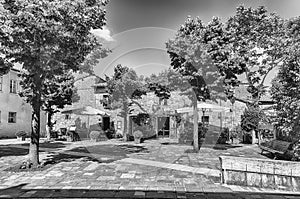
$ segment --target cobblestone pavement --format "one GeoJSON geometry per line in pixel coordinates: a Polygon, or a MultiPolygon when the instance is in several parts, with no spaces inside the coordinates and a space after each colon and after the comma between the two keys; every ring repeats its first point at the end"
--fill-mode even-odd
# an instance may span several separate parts
{"type": "MultiPolygon", "coordinates": [[[[184,153],[192,148],[191,146],[179,145],[171,141],[171,140],[149,140],[144,143],[136,145],[130,142],[110,141],[94,143],[89,141],[57,144],[53,143],[41,147],[41,159],[45,159],[51,157],[60,161],[47,169],[42,171],[28,172],[8,172],[3,170],[9,165],[11,166],[26,159],[22,152],[17,156],[3,156],[0,160],[0,197],[61,197],[73,195],[77,197],[108,197],[122,198],[127,197],[172,198],[243,198],[243,194],[249,196],[248,198],[258,198],[254,195],[268,192],[262,189],[224,186],[219,184],[219,172],[218,167],[220,155],[230,155],[260,158],[267,158],[259,154],[259,149],[255,146],[238,146],[230,148],[219,146],[219,149],[206,147],[201,149],[199,154],[193,153],[184,153]]],[[[25,150],[29,148],[27,145],[8,145],[20,150],[25,150]]]]}

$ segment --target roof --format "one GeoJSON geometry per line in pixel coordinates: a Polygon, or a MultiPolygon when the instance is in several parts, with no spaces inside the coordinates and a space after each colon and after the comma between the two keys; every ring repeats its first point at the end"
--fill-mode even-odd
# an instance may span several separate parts
{"type": "MultiPolygon", "coordinates": [[[[247,85],[243,84],[241,85],[235,89],[235,96],[238,98],[242,99],[247,100],[251,99],[251,95],[247,90],[247,85]]],[[[274,101],[273,101],[269,92],[266,92],[266,94],[262,95],[259,102],[260,102],[261,106],[262,105],[274,104],[274,101]]]]}

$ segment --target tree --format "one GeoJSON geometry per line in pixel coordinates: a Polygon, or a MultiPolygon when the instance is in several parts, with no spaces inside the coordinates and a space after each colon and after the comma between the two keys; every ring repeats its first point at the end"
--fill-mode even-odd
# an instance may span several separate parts
{"type": "MultiPolygon", "coordinates": [[[[247,104],[247,112],[251,112],[255,109],[259,109],[260,99],[266,92],[267,87],[265,83],[266,78],[272,69],[281,65],[285,54],[284,50],[286,46],[286,40],[284,30],[284,21],[277,15],[273,13],[269,14],[263,6],[256,9],[239,6],[236,11],[235,15],[231,17],[223,24],[219,18],[215,18],[208,24],[206,33],[207,51],[220,74],[224,79],[225,93],[232,103],[238,101],[247,104]],[[247,85],[247,91],[251,94],[251,99],[237,98],[234,93],[235,88],[239,87],[242,83],[247,85]]],[[[254,126],[252,124],[253,130],[255,130],[254,126]]]]}
{"type": "Polygon", "coordinates": [[[111,98],[113,108],[121,108],[122,110],[121,115],[124,119],[124,135],[125,139],[128,139],[128,129],[129,117],[130,105],[134,104],[138,105],[143,111],[147,112],[137,101],[137,99],[140,99],[142,95],[145,95],[147,90],[143,84],[139,79],[135,71],[119,64],[115,67],[114,71],[114,75],[111,77],[106,77],[107,85],[111,98]]]}
{"type": "Polygon", "coordinates": [[[300,17],[287,20],[285,24],[285,37],[286,47],[284,48],[285,54],[283,57],[283,64],[279,67],[279,71],[276,77],[272,82],[271,92],[272,98],[275,102],[274,108],[276,111],[277,116],[275,121],[277,128],[281,134],[280,139],[297,140],[300,138],[299,130],[300,124],[300,106],[299,102],[300,98],[300,94],[299,90],[300,84],[300,73],[299,60],[300,52],[299,48],[300,44],[299,36],[300,22],[300,17]]]}
{"type": "Polygon", "coordinates": [[[59,109],[63,109],[66,105],[70,105],[75,102],[79,101],[79,95],[77,94],[77,90],[74,85],[74,77],[70,74],[62,74],[64,75],[57,76],[50,80],[44,81],[46,82],[44,87],[42,99],[43,103],[43,110],[46,111],[47,115],[47,130],[46,132],[48,141],[50,138],[50,134],[51,134],[54,123],[52,121],[52,117],[55,113],[59,112],[59,109]]]}
{"type": "Polygon", "coordinates": [[[0,19],[1,28],[0,33],[0,39],[1,45],[0,50],[4,60],[14,63],[20,63],[26,72],[22,75],[22,84],[27,91],[25,97],[27,101],[31,104],[33,110],[32,115],[32,126],[30,147],[29,154],[29,161],[35,166],[39,164],[39,158],[38,153],[40,130],[40,111],[43,104],[43,91],[47,90],[46,85],[58,75],[69,73],[70,71],[75,72],[80,70],[85,59],[89,54],[97,49],[101,51],[102,47],[100,42],[90,33],[91,29],[98,29],[105,25],[105,12],[104,7],[108,2],[104,0],[46,0],[42,1],[36,0],[1,0],[0,19]]]}
{"type": "Polygon", "coordinates": [[[187,20],[179,29],[174,39],[170,40],[166,43],[167,51],[171,59],[171,65],[175,71],[180,73],[182,75],[184,82],[188,82],[188,84],[184,84],[180,89],[191,99],[193,105],[194,121],[194,150],[199,151],[198,140],[198,118],[197,101],[204,101],[216,97],[216,95],[222,88],[220,78],[216,70],[213,69],[214,66],[210,63],[210,58],[206,52],[205,34],[207,29],[199,18],[193,19],[189,16],[187,20]]]}
{"type": "Polygon", "coordinates": [[[278,16],[274,14],[269,14],[263,6],[255,9],[239,6],[237,9],[236,14],[223,24],[219,18],[215,18],[207,25],[206,39],[208,49],[207,51],[210,55],[214,65],[218,68],[219,72],[224,78],[224,84],[226,88],[227,97],[233,102],[236,100],[253,106],[258,106],[260,98],[266,91],[265,80],[270,71],[281,64],[283,55],[284,53],[282,49],[285,45],[283,26],[283,20],[278,16]],[[248,86],[247,90],[251,95],[251,100],[235,98],[234,94],[234,89],[240,85],[244,80],[248,86]]]}

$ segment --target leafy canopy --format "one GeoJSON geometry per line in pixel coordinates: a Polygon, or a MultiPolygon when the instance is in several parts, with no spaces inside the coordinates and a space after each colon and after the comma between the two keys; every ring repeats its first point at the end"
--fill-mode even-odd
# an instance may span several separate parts
{"type": "MultiPolygon", "coordinates": [[[[246,82],[248,86],[247,91],[252,95],[252,100],[246,103],[257,103],[260,98],[266,91],[265,80],[270,71],[282,63],[283,49],[286,44],[285,41],[283,27],[283,21],[280,17],[272,13],[270,15],[264,7],[260,7],[256,9],[239,6],[236,11],[235,15],[231,17],[224,23],[221,22],[219,18],[215,18],[208,24],[206,41],[208,44],[208,52],[210,55],[214,64],[218,69],[221,75],[225,78],[224,82],[227,96],[234,102],[235,100],[234,89],[240,85],[242,81],[246,82]]],[[[240,101],[245,102],[245,100],[241,100],[240,101]]]]}
{"type": "Polygon", "coordinates": [[[300,17],[296,17],[288,20],[285,24],[285,36],[286,48],[284,48],[285,54],[283,57],[283,64],[279,67],[279,71],[276,77],[272,82],[271,92],[272,98],[276,103],[274,107],[276,111],[277,115],[275,122],[277,127],[285,138],[289,139],[294,138],[292,139],[300,138],[299,132],[300,122],[299,113],[300,115],[300,106],[299,102],[300,98],[300,94],[299,90],[300,84],[300,66],[299,62],[300,50],[299,51],[300,43],[300,38],[299,34],[300,26],[300,17]]]}
{"type": "Polygon", "coordinates": [[[192,19],[191,17],[188,17],[187,21],[183,24],[177,32],[175,38],[170,40],[166,43],[167,51],[171,59],[171,64],[174,70],[178,71],[184,78],[189,84],[189,89],[181,89],[186,91],[186,94],[191,97],[196,96],[197,100],[202,101],[206,99],[214,98],[220,91],[221,86],[221,82],[216,69],[212,64],[209,55],[206,50],[207,49],[207,45],[205,41],[206,33],[206,27],[199,18],[192,19]]]}
{"type": "Polygon", "coordinates": [[[101,49],[101,45],[97,38],[90,33],[90,30],[100,28],[105,24],[105,11],[103,7],[108,2],[100,0],[48,0],[44,1],[34,0],[3,0],[1,4],[0,15],[0,38],[1,44],[0,53],[4,55],[4,59],[13,62],[21,63],[27,72],[28,78],[33,74],[39,74],[39,78],[43,79],[47,78],[49,79],[58,74],[62,74],[69,70],[78,71],[84,62],[85,58],[93,51],[101,49]]]}

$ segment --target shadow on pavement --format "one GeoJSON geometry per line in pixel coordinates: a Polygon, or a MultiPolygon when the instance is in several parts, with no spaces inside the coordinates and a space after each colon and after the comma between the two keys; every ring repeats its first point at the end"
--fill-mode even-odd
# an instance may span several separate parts
{"type": "MultiPolygon", "coordinates": [[[[225,150],[235,148],[239,148],[243,146],[238,145],[224,144],[217,144],[213,146],[213,149],[220,150],[225,150]]],[[[202,146],[205,147],[205,146],[206,145],[202,146]]]]}
{"type": "MultiPolygon", "coordinates": [[[[29,143],[25,143],[23,144],[4,145],[0,145],[0,157],[11,156],[23,156],[28,154],[29,152],[29,143]]],[[[53,143],[40,143],[40,148],[40,152],[44,152],[47,150],[41,149],[42,148],[57,149],[61,149],[67,147],[65,146],[69,145],[61,142],[57,142],[53,143]]]]}
{"type": "MultiPolygon", "coordinates": [[[[60,148],[64,148],[69,145],[71,144],[68,144],[60,142],[44,142],[46,143],[41,143],[40,142],[39,147],[44,148],[49,148],[53,149],[60,148]]],[[[20,144],[20,146],[28,146],[29,148],[29,143],[24,143],[26,144],[20,144]]]]}
{"type": "Polygon", "coordinates": [[[142,146],[128,145],[112,145],[106,144],[108,145],[98,145],[83,147],[79,147],[68,150],[58,153],[53,153],[53,154],[47,161],[51,164],[62,162],[70,162],[74,160],[83,158],[84,161],[93,161],[101,163],[109,163],[122,159],[126,158],[128,154],[134,153],[149,152],[146,148],[142,146]]]}
{"type": "Polygon", "coordinates": [[[24,148],[15,147],[7,145],[2,145],[4,146],[0,146],[0,157],[11,156],[23,156],[28,154],[29,150],[29,148],[26,149],[24,148]]]}

